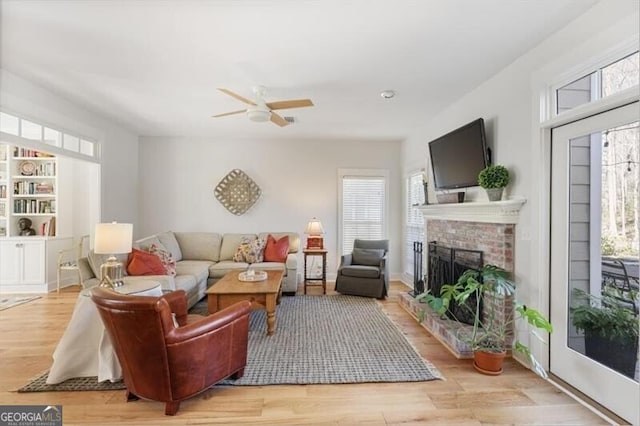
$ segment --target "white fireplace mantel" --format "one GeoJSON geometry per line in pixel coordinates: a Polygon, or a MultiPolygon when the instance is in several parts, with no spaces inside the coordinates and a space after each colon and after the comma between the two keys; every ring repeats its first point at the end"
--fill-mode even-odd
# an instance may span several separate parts
{"type": "Polygon", "coordinates": [[[422,205],[417,207],[423,214],[426,219],[432,219],[475,222],[509,224],[514,224],[518,223],[519,211],[526,201],[526,198],[516,198],[508,200],[489,202],[470,202],[462,203],[422,205]]]}

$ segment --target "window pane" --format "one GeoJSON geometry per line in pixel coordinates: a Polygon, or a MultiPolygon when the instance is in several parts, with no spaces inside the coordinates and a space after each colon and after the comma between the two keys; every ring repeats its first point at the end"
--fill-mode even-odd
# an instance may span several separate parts
{"type": "Polygon", "coordinates": [[[69,135],[65,133],[64,136],[64,143],[63,148],[74,152],[79,152],[79,138],[69,135]]]}
{"type": "Polygon", "coordinates": [[[405,234],[405,253],[404,272],[410,275],[414,275],[414,265],[413,242],[423,242],[424,238],[424,218],[421,212],[417,207],[424,203],[424,191],[422,173],[413,173],[407,180],[407,202],[406,211],[405,234]]]}
{"type": "Polygon", "coordinates": [[[90,156],[94,157],[94,143],[92,142],[87,140],[81,139],[80,142],[80,153],[90,156]]]}
{"type": "Polygon", "coordinates": [[[61,146],[61,134],[59,131],[55,130],[45,127],[44,130],[44,142],[50,145],[56,146],[59,147],[61,146]]]}
{"type": "Polygon", "coordinates": [[[597,73],[592,73],[557,90],[557,113],[571,109],[583,104],[591,102],[594,98],[595,94],[593,90],[597,73]]]}
{"type": "Polygon", "coordinates": [[[603,97],[616,93],[639,84],[640,74],[639,62],[640,52],[636,53],[620,60],[602,69],[602,93],[603,97]]]}
{"type": "Polygon", "coordinates": [[[384,239],[385,195],[385,179],[380,177],[344,177],[342,182],[343,190],[342,208],[343,212],[342,223],[343,229],[342,254],[352,253],[353,242],[356,238],[367,239],[384,239]]]}
{"type": "Polygon", "coordinates": [[[19,136],[19,121],[18,117],[8,114],[0,112],[0,131],[14,135],[19,136]]]}
{"type": "Polygon", "coordinates": [[[32,122],[23,119],[21,122],[21,136],[28,139],[37,140],[42,140],[42,126],[32,122]]]}

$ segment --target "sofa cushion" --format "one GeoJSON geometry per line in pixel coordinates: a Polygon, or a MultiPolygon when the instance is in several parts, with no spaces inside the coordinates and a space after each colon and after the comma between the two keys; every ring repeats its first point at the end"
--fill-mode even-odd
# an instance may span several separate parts
{"type": "Polygon", "coordinates": [[[176,263],[172,256],[170,252],[154,244],[152,244],[149,249],[149,253],[153,254],[159,258],[164,268],[165,273],[168,275],[176,276],[176,263]]]}
{"type": "Polygon", "coordinates": [[[176,269],[177,275],[192,275],[196,278],[196,282],[206,281],[209,275],[209,268],[212,264],[212,261],[192,260],[183,260],[176,263],[176,269]]]}
{"type": "Polygon", "coordinates": [[[259,263],[255,263],[251,265],[250,264],[250,269],[261,270],[280,270],[284,272],[284,276],[286,276],[287,269],[285,268],[285,264],[281,262],[261,262],[259,263]]]}
{"type": "Polygon", "coordinates": [[[368,249],[354,248],[352,254],[352,264],[357,265],[378,266],[380,265],[380,261],[384,255],[384,250],[380,249],[368,249]]]}
{"type": "Polygon", "coordinates": [[[219,261],[228,260],[233,260],[233,258],[239,245],[242,243],[242,238],[248,238],[252,240],[257,238],[256,234],[242,234],[228,233],[223,236],[220,250],[220,254],[219,261]]]}
{"type": "Polygon", "coordinates": [[[166,247],[162,244],[160,240],[155,234],[151,236],[147,237],[137,240],[133,243],[133,248],[134,248],[148,252],[151,245],[155,245],[162,248],[166,249],[166,247]]]}
{"type": "Polygon", "coordinates": [[[127,270],[129,274],[134,276],[145,275],[160,275],[165,274],[165,269],[159,257],[155,255],[142,250],[139,250],[134,248],[129,255],[127,266],[127,270]]]}
{"type": "Polygon", "coordinates": [[[204,260],[217,262],[220,258],[221,235],[217,233],[203,232],[175,232],[174,234],[179,244],[183,260],[204,260]]]}
{"type": "Polygon", "coordinates": [[[266,243],[264,250],[264,262],[285,262],[286,260],[289,248],[289,237],[290,236],[286,235],[277,240],[271,235],[268,235],[266,243]]]}
{"type": "Polygon", "coordinates": [[[264,253],[265,241],[257,238],[253,239],[249,237],[243,237],[242,241],[236,250],[236,252],[233,257],[233,262],[240,262],[253,263],[262,262],[264,253]]]}
{"type": "Polygon", "coordinates": [[[188,293],[191,292],[196,285],[196,278],[192,275],[178,275],[174,277],[176,290],[183,290],[188,293]]]}
{"type": "MultiPolygon", "coordinates": [[[[105,254],[97,254],[91,249],[88,254],[88,262],[91,269],[96,277],[100,279],[101,275],[100,268],[102,264],[106,262],[111,255],[105,254]]],[[[119,254],[115,255],[116,259],[123,264],[123,274],[127,275],[126,268],[128,258],[128,254],[119,254]]]]}
{"type": "Polygon", "coordinates": [[[268,232],[266,233],[261,233],[257,236],[266,241],[269,235],[271,235],[277,240],[285,236],[289,236],[289,246],[288,253],[296,253],[299,251],[300,243],[300,239],[298,234],[294,232],[268,232]]]}
{"type": "Polygon", "coordinates": [[[174,261],[178,261],[182,260],[182,252],[174,233],[169,231],[163,233],[157,234],[157,237],[165,248],[170,252],[174,261]]]}
{"type": "Polygon", "coordinates": [[[357,265],[351,265],[349,266],[344,266],[340,269],[340,273],[345,276],[365,278],[379,278],[380,274],[379,268],[373,266],[357,265]]]}
{"type": "Polygon", "coordinates": [[[247,269],[250,265],[248,263],[240,262],[234,262],[230,260],[224,260],[226,261],[221,261],[209,267],[209,278],[222,278],[226,274],[232,271],[236,271],[240,272],[247,269]]]}

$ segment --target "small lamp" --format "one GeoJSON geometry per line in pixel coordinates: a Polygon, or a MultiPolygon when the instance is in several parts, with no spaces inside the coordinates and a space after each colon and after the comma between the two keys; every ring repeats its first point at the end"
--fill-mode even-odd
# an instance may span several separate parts
{"type": "Polygon", "coordinates": [[[323,239],[322,234],[324,234],[324,230],[322,224],[318,219],[314,217],[308,223],[304,233],[308,235],[307,240],[307,249],[323,249],[323,239]]]}
{"type": "Polygon", "coordinates": [[[123,285],[123,265],[116,259],[115,254],[122,254],[131,252],[132,246],[132,224],[111,222],[113,223],[102,223],[96,224],[95,231],[95,237],[94,252],[97,254],[106,254],[110,255],[106,262],[101,265],[101,286],[112,287],[118,287],[123,285]]]}

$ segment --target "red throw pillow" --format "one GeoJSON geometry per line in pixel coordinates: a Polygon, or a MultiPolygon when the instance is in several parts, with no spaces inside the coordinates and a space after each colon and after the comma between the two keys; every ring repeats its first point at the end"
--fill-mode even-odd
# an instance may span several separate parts
{"type": "Polygon", "coordinates": [[[289,236],[285,236],[277,240],[271,235],[268,235],[267,242],[264,251],[264,262],[285,262],[286,260],[289,248],[289,236]]]}
{"type": "Polygon", "coordinates": [[[127,271],[129,275],[137,276],[142,275],[165,275],[166,273],[161,260],[156,255],[140,250],[133,248],[128,258],[127,271]]]}

